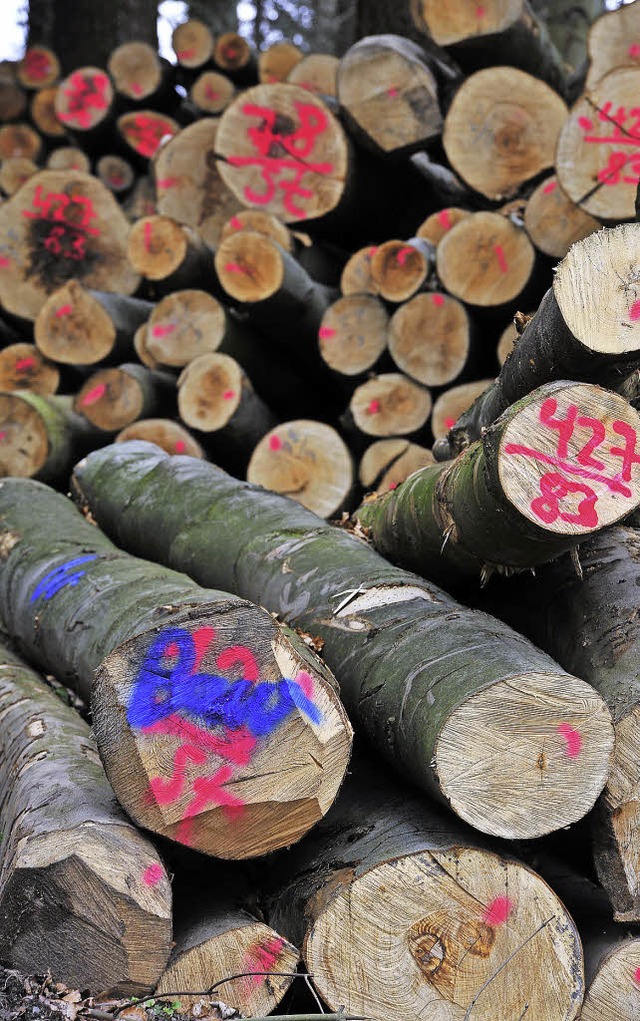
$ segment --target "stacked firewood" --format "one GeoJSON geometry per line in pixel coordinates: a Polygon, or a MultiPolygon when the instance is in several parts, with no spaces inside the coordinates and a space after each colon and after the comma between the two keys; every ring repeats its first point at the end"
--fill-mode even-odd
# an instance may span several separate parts
{"type": "Polygon", "coordinates": [[[636,1017],[640,1001],[640,868],[637,645],[640,478],[640,224],[632,222],[640,168],[635,85],[640,75],[640,6],[633,3],[599,19],[591,29],[589,71],[570,75],[525,1],[447,4],[418,0],[411,6],[424,46],[390,34],[361,39],[340,59],[280,43],[257,55],[238,34],[214,38],[204,23],[189,20],[174,31],[175,66],[139,42],[118,47],[106,67],[81,67],[61,81],[55,53],[36,47],[0,75],[0,624],[0,960],[108,996],[154,993],[189,1006],[208,994],[252,1016],[272,1012],[290,987],[302,954],[317,991],[329,1008],[378,1020],[567,1021],[636,1017]]]}

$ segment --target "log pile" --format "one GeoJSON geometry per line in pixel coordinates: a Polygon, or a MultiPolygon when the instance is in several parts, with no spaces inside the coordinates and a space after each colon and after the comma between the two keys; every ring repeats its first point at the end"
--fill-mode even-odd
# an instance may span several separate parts
{"type": "Polygon", "coordinates": [[[605,14],[590,28],[588,70],[564,65],[528,0],[443,3],[412,0],[417,41],[389,34],[365,37],[337,58],[282,42],[257,54],[234,32],[218,37],[194,18],[174,32],[175,65],[135,40],[116,49],[105,67],[77,67],[62,81],[56,55],[38,46],[0,74],[0,448],[0,961],[106,996],[154,993],[198,1014],[214,992],[247,1017],[295,1003],[292,981],[301,958],[321,999],[340,1016],[480,1021],[632,1019],[640,1009],[640,800],[637,645],[640,478],[640,223],[633,222],[640,171],[637,113],[640,6],[605,14]]]}

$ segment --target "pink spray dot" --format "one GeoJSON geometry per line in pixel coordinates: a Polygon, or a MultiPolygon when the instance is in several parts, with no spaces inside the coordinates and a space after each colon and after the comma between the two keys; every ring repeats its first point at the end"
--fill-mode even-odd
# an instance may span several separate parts
{"type": "Polygon", "coordinates": [[[368,253],[370,257],[374,256],[377,251],[378,251],[378,247],[376,246],[372,246],[368,248],[368,253]]]}
{"type": "Polygon", "coordinates": [[[387,90],[387,94],[392,98],[397,98],[397,95],[398,97],[400,91],[398,87],[392,87],[387,90]]]}
{"type": "Polygon", "coordinates": [[[55,315],[57,318],[61,318],[72,313],[73,309],[71,304],[67,304],[60,307],[56,310],[55,315]]]}
{"type": "Polygon", "coordinates": [[[155,886],[161,879],[163,875],[163,868],[158,864],[153,864],[146,869],[143,876],[143,882],[149,886],[155,886]]]}
{"type": "Polygon", "coordinates": [[[549,194],[553,192],[557,187],[557,181],[550,181],[544,186],[543,191],[545,194],[549,194]]]}
{"type": "Polygon", "coordinates": [[[157,182],[158,187],[164,189],[168,189],[173,187],[180,182],[177,177],[166,177],[168,178],[159,179],[157,182]]]}
{"type": "Polygon", "coordinates": [[[508,265],[504,251],[503,247],[500,245],[495,245],[494,250],[498,263],[500,270],[504,273],[508,272],[508,265]]]}
{"type": "Polygon", "coordinates": [[[333,328],[326,326],[322,326],[319,330],[319,334],[318,334],[321,339],[327,339],[331,338],[335,336],[337,331],[333,328]]]}
{"type": "Polygon", "coordinates": [[[95,403],[103,397],[106,392],[106,386],[103,384],[99,384],[91,390],[82,398],[81,403],[84,406],[89,406],[95,403]]]}
{"type": "Polygon", "coordinates": [[[174,447],[176,453],[181,454],[186,450],[186,444],[184,440],[177,440],[174,447]]]}
{"type": "Polygon", "coordinates": [[[408,257],[415,250],[410,246],[406,246],[398,251],[397,256],[397,261],[400,266],[404,266],[408,257]]]}
{"type": "Polygon", "coordinates": [[[247,273],[246,272],[243,267],[236,263],[229,262],[224,267],[225,271],[229,273],[243,274],[247,273]]]}
{"type": "Polygon", "coordinates": [[[578,124],[583,130],[588,131],[593,129],[593,122],[588,118],[584,116],[578,117],[578,124]]]}
{"type": "Polygon", "coordinates": [[[229,400],[233,399],[236,395],[236,392],[233,390],[226,390],[222,395],[223,400],[229,400]]]}
{"type": "Polygon", "coordinates": [[[484,7],[480,5],[476,7],[475,12],[476,18],[480,19],[484,17],[486,12],[484,7]]]}
{"type": "Polygon", "coordinates": [[[11,260],[7,257],[2,256],[1,258],[0,256],[0,268],[6,268],[10,266],[11,260]]]}
{"type": "Polygon", "coordinates": [[[235,230],[239,230],[243,229],[243,225],[238,216],[234,215],[230,220],[230,224],[235,230]]]}
{"type": "Polygon", "coordinates": [[[513,909],[514,905],[510,898],[506,896],[500,896],[491,901],[487,907],[483,915],[483,921],[488,925],[495,927],[504,924],[507,920],[513,909]]]}
{"type": "Polygon", "coordinates": [[[374,399],[370,403],[367,408],[367,414],[375,414],[379,413],[380,409],[380,402],[374,399]]]}
{"type": "Polygon", "coordinates": [[[389,485],[389,490],[391,491],[395,490],[398,486],[398,482],[394,482],[389,485]]]}
{"type": "Polygon", "coordinates": [[[582,737],[578,731],[567,723],[562,723],[557,728],[558,732],[564,739],[566,743],[566,755],[573,758],[579,755],[582,747],[582,737]]]}
{"type": "Polygon", "coordinates": [[[0,432],[0,441],[3,441],[6,437],[6,432],[2,431],[4,432],[0,432]]]}
{"type": "Polygon", "coordinates": [[[22,359],[15,363],[15,371],[19,372],[23,372],[28,370],[36,365],[35,359],[31,357],[22,359]]]}
{"type": "Polygon", "coordinates": [[[143,93],[143,88],[141,84],[136,82],[131,84],[130,88],[134,95],[139,96],[143,93]]]}
{"type": "Polygon", "coordinates": [[[439,294],[432,294],[431,297],[432,302],[436,307],[440,307],[444,305],[445,299],[443,295],[439,294]]]}
{"type": "Polygon", "coordinates": [[[208,82],[205,87],[205,97],[210,100],[213,101],[219,98],[220,93],[213,88],[208,82]]]}
{"type": "Polygon", "coordinates": [[[450,429],[455,425],[456,419],[452,417],[449,417],[445,418],[445,428],[450,429]]]}
{"type": "Polygon", "coordinates": [[[447,209],[442,209],[437,215],[438,221],[444,230],[448,231],[452,226],[449,210],[447,209]]]}
{"type": "Polygon", "coordinates": [[[640,44],[634,43],[629,46],[628,51],[628,55],[634,59],[640,57],[640,44]]]}
{"type": "Polygon", "coordinates": [[[152,233],[152,224],[148,222],[144,224],[144,245],[147,252],[149,252],[151,247],[152,233]]]}
{"type": "Polygon", "coordinates": [[[170,334],[176,329],[176,324],[157,324],[152,329],[152,335],[155,337],[160,338],[170,334]]]}
{"type": "Polygon", "coordinates": [[[636,300],[629,310],[629,318],[634,321],[640,320],[640,300],[636,300]]]}
{"type": "Polygon", "coordinates": [[[270,437],[269,444],[269,448],[273,451],[277,451],[281,449],[282,445],[282,441],[278,436],[274,435],[275,436],[270,437]]]}
{"type": "Polygon", "coordinates": [[[640,985],[640,967],[635,970],[634,975],[634,981],[638,984],[640,985]]]}

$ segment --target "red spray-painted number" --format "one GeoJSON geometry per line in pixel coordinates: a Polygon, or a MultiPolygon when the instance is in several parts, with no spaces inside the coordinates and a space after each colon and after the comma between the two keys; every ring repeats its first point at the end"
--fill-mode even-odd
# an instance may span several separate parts
{"type": "Polygon", "coordinates": [[[57,114],[59,120],[65,123],[71,123],[80,128],[87,129],[92,125],[92,110],[106,110],[109,105],[109,78],[104,74],[85,74],[77,71],[69,76],[67,87],[62,90],[67,100],[67,110],[57,114]]]}
{"type": "Polygon", "coordinates": [[[615,145],[616,149],[609,154],[607,163],[597,174],[598,181],[607,186],[614,186],[621,183],[637,185],[640,180],[640,106],[629,109],[621,105],[614,111],[612,102],[606,102],[597,112],[596,124],[590,117],[582,116],[578,118],[578,123],[584,132],[583,139],[587,144],[602,145],[615,145]],[[600,129],[597,125],[597,121],[607,126],[600,129]]]}

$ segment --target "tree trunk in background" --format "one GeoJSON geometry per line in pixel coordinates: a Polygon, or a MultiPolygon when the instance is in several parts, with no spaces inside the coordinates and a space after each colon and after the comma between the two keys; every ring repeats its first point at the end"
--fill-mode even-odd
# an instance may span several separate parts
{"type": "Polygon", "coordinates": [[[116,46],[134,40],[145,41],[157,49],[157,0],[114,0],[109,4],[95,3],[95,0],[30,0],[28,45],[41,44],[52,48],[61,62],[64,75],[82,64],[106,66],[109,55],[116,46]]]}
{"type": "Polygon", "coordinates": [[[535,12],[545,23],[554,44],[566,61],[576,70],[587,56],[586,44],[588,29],[591,23],[601,14],[605,12],[606,8],[604,0],[530,0],[531,6],[535,12]]]}

